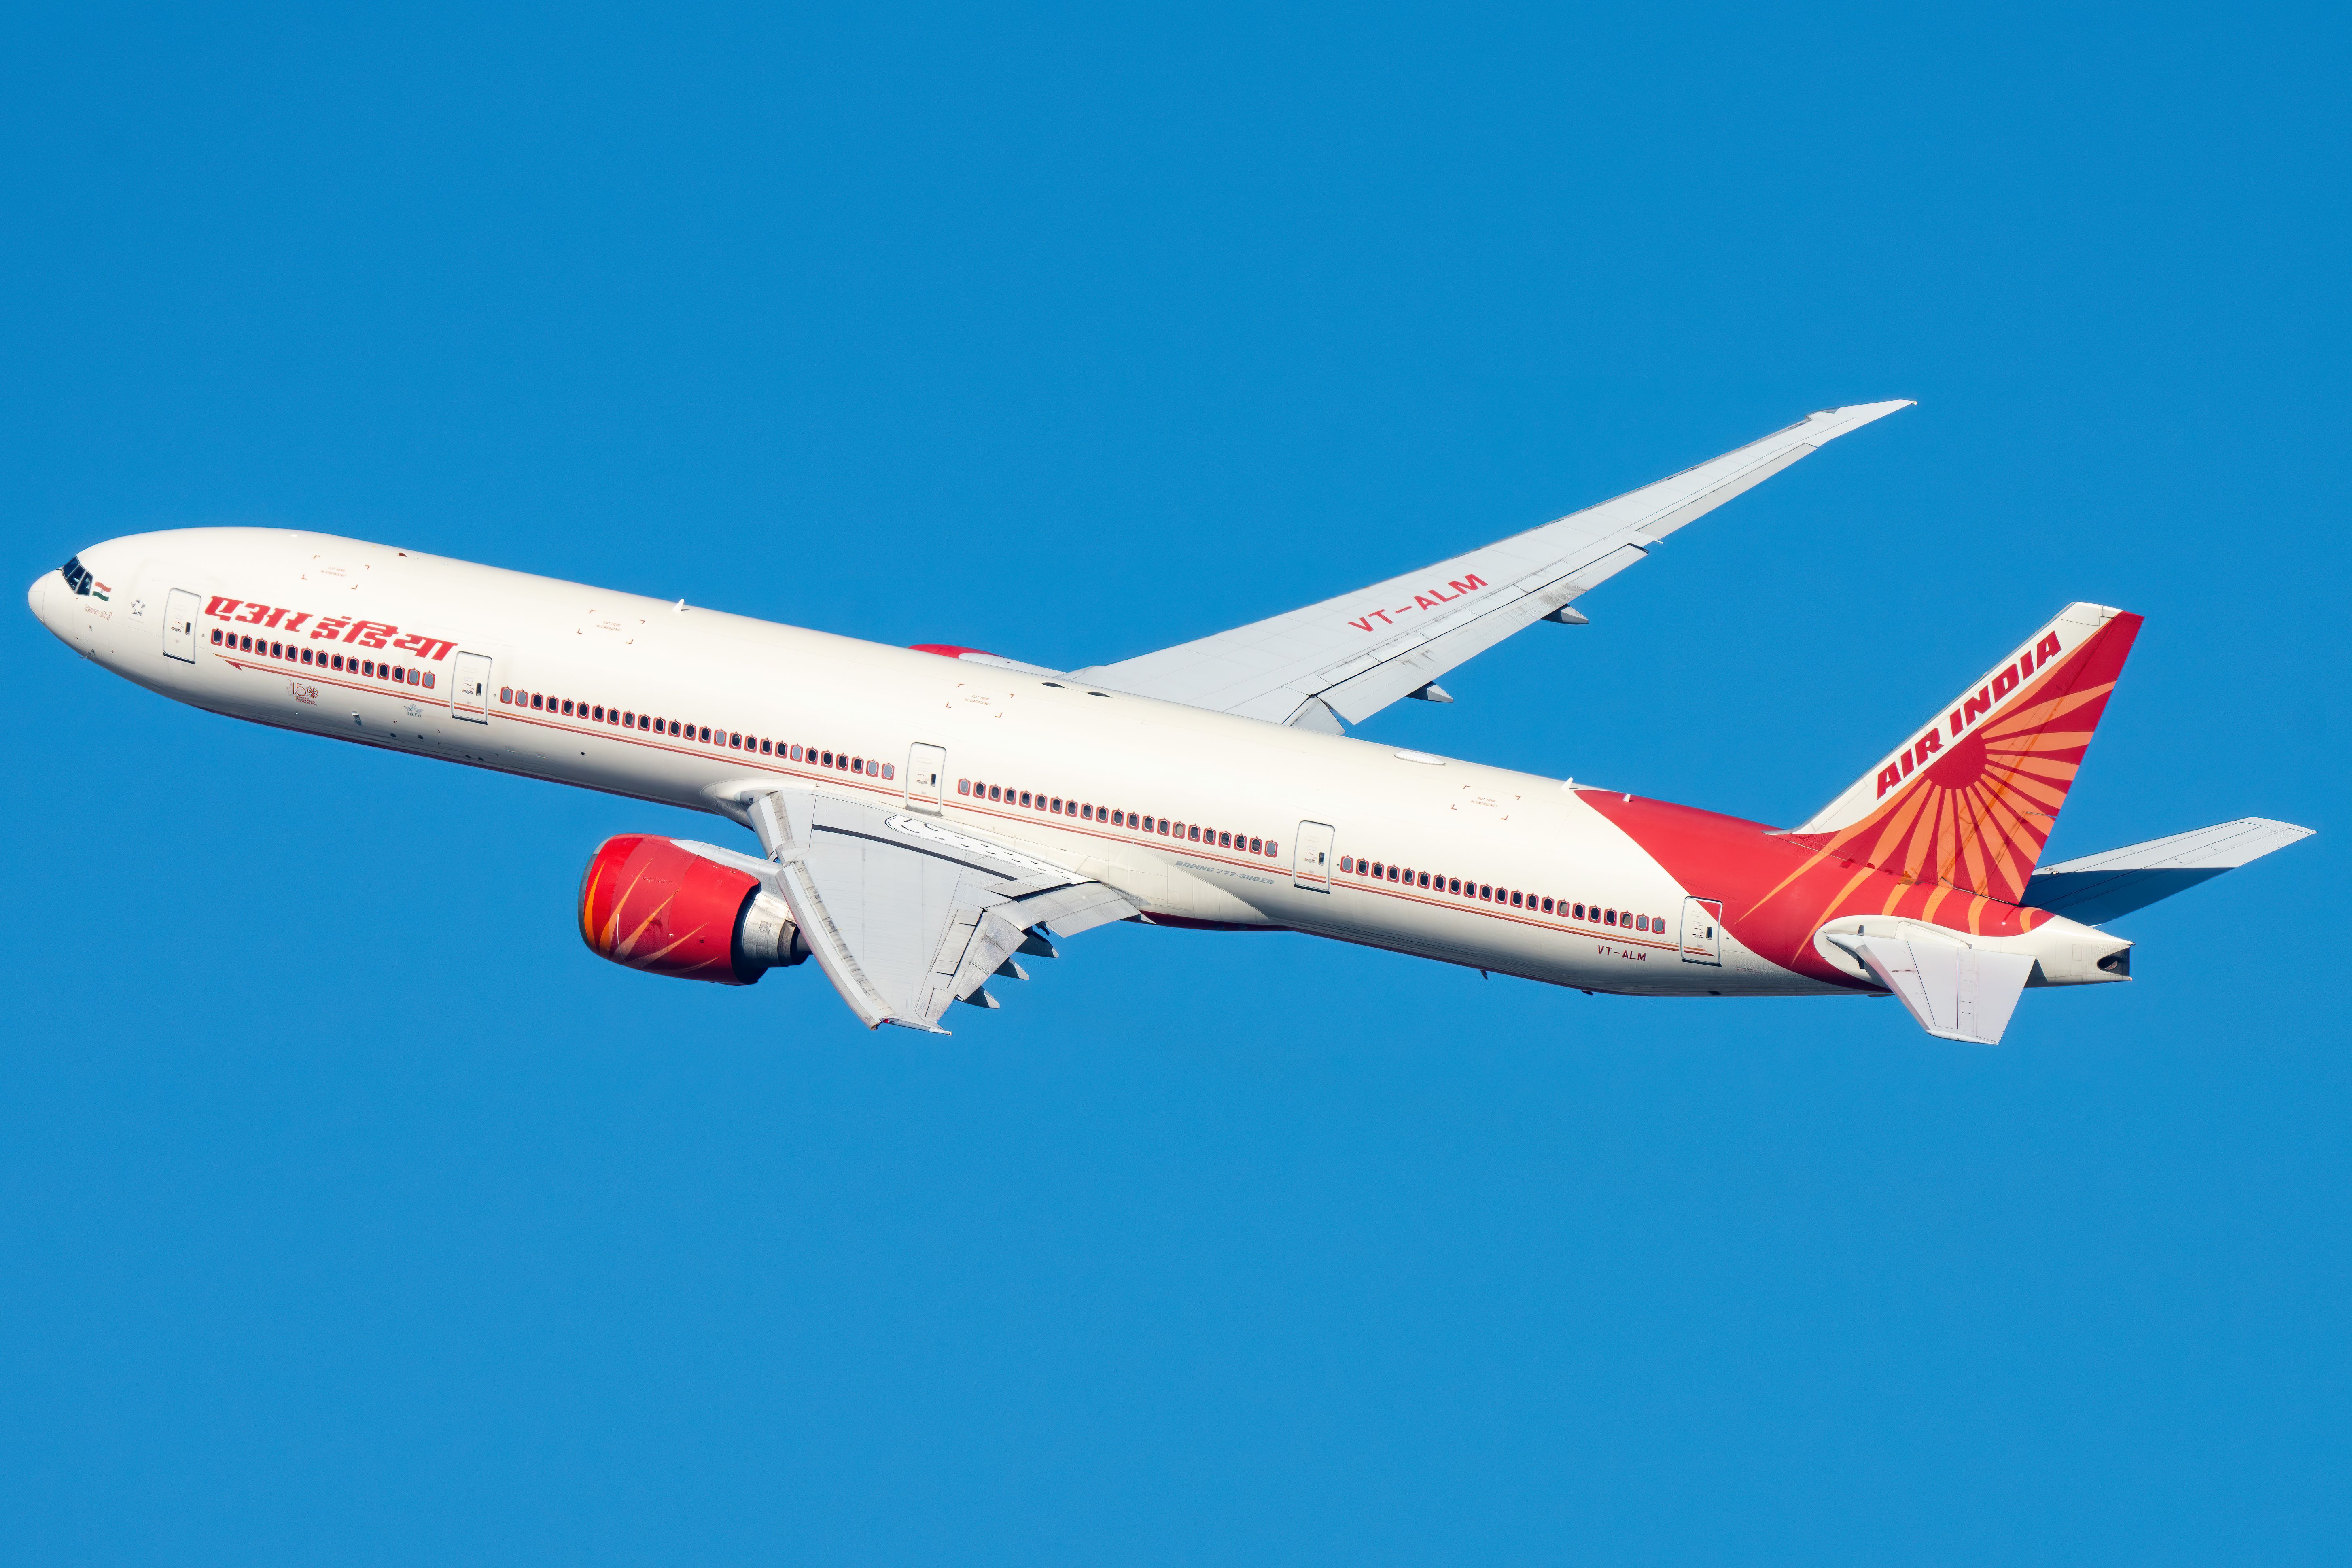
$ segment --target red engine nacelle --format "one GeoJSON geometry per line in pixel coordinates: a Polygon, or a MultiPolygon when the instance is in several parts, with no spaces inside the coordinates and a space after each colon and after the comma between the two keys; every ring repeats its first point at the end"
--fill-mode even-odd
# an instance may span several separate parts
{"type": "Polygon", "coordinates": [[[593,857],[583,876],[579,902],[580,927],[584,942],[598,955],[633,969],[675,977],[731,984],[753,984],[768,968],[798,964],[809,954],[782,901],[763,891],[758,879],[743,870],[706,858],[667,837],[622,834],[607,840],[593,857]]]}

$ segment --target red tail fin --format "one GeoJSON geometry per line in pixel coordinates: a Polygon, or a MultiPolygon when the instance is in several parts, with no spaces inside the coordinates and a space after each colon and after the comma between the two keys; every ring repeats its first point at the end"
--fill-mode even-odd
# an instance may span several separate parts
{"type": "Polygon", "coordinates": [[[2100,605],[2072,604],[1927,726],[1790,836],[1799,842],[1919,881],[1938,881],[2011,903],[2020,901],[2143,618],[2100,605]]]}

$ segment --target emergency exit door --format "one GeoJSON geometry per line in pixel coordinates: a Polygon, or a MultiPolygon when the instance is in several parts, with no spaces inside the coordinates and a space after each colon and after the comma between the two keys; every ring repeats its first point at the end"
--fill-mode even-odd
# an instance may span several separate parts
{"type": "Polygon", "coordinates": [[[905,803],[908,808],[936,814],[942,809],[946,752],[940,746],[923,743],[910,745],[905,784],[905,803]]]}
{"type": "Polygon", "coordinates": [[[1336,839],[1335,828],[1328,825],[1307,821],[1300,821],[1295,845],[1294,880],[1296,887],[1328,893],[1329,889],[1331,852],[1336,839]]]}
{"type": "Polygon", "coordinates": [[[1685,898],[1681,940],[1681,957],[1686,963],[1720,966],[1720,901],[1696,898],[1685,898]]]}
{"type": "Polygon", "coordinates": [[[197,644],[196,621],[200,596],[191,592],[173,588],[167,595],[163,647],[165,657],[194,663],[197,644]]]}
{"type": "Polygon", "coordinates": [[[488,689],[492,677],[492,660],[488,656],[462,652],[457,654],[451,693],[452,718],[487,724],[488,710],[488,689]]]}

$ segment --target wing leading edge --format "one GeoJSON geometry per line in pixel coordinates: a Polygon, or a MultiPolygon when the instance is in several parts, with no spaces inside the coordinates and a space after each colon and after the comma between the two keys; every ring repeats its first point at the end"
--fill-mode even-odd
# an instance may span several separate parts
{"type": "Polygon", "coordinates": [[[1537,621],[1559,616],[1580,595],[1646,557],[1649,546],[1845,433],[1912,405],[1899,400],[1822,411],[1770,436],[1636,490],[1446,561],[1297,610],[1139,657],[1076,672],[1074,677],[1113,689],[1280,723],[1336,731],[1431,686],[1440,676],[1537,621]]]}

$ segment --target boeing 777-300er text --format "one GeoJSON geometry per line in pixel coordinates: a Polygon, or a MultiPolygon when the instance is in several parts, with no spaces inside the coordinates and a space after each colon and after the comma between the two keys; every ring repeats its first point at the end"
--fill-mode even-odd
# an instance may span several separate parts
{"type": "Polygon", "coordinates": [[[581,934],[598,955],[656,974],[741,985],[811,957],[859,1020],[934,1031],[950,1002],[997,1006],[986,982],[1105,921],[1309,932],[1592,992],[1721,996],[1894,994],[1932,1036],[1997,1043],[2024,987],[2126,981],[2131,944],[2104,923],[2307,833],[2252,818],[2036,869],[2042,849],[2141,621],[2092,603],[2064,605],[1807,821],[1788,830],[1644,797],[1348,738],[1343,730],[1405,697],[1447,702],[1439,677],[1535,622],[1585,623],[1574,604],[1677,530],[1835,438],[1909,405],[1891,402],[1832,409],[1650,486],[1434,565],[1189,644],[1067,673],[960,647],[894,647],[329,535],[234,527],[147,532],[94,545],[31,585],[31,610],[62,640],[108,669],[173,700],[273,726],[711,812],[751,829],[763,854],[641,834],[612,837],[590,858],[578,900],[581,934]]]}

